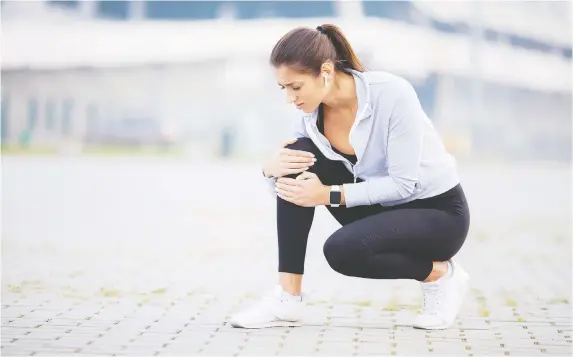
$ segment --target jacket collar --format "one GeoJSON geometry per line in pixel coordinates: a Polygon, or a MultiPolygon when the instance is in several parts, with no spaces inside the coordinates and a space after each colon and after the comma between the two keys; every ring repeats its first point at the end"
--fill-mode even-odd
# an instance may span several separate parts
{"type": "MultiPolygon", "coordinates": [[[[372,106],[370,100],[370,87],[363,73],[361,72],[350,69],[349,72],[354,76],[356,87],[356,93],[358,101],[358,108],[356,118],[356,122],[359,122],[371,116],[372,112],[372,106]]],[[[318,108],[310,113],[304,113],[303,118],[308,121],[312,120],[316,122],[318,114],[318,108]]]]}

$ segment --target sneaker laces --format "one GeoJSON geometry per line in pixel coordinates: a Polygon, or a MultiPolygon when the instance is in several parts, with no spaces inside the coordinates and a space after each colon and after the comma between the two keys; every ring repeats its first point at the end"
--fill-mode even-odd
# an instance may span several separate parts
{"type": "Polygon", "coordinates": [[[436,315],[438,311],[438,307],[442,293],[442,290],[439,285],[435,284],[422,284],[423,296],[423,305],[420,314],[423,315],[436,315]]]}
{"type": "MultiPolygon", "coordinates": [[[[289,301],[290,299],[285,295],[286,293],[279,288],[276,288],[263,295],[259,302],[258,306],[254,306],[253,309],[256,309],[259,314],[264,314],[269,313],[276,317],[281,318],[281,312],[280,308],[277,312],[277,303],[281,304],[287,311],[292,308],[292,303],[296,303],[296,300],[289,301]]],[[[305,295],[301,293],[301,298],[304,299],[305,295]]]]}

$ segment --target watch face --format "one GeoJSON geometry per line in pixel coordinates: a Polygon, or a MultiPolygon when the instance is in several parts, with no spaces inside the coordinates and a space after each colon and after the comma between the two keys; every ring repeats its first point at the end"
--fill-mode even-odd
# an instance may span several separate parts
{"type": "Polygon", "coordinates": [[[330,204],[340,204],[341,202],[341,192],[333,191],[331,191],[330,194],[330,204]]]}

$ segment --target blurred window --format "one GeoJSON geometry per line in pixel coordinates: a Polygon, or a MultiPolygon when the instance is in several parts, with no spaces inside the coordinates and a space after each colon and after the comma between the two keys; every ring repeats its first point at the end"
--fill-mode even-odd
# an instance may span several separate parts
{"type": "Polygon", "coordinates": [[[117,19],[127,19],[129,12],[129,5],[130,7],[129,1],[98,1],[97,3],[96,12],[99,16],[108,18],[117,19]]]}
{"type": "Polygon", "coordinates": [[[212,19],[217,18],[219,9],[227,2],[223,1],[146,1],[146,17],[149,19],[164,20],[182,20],[205,19],[212,19]]]}
{"type": "Polygon", "coordinates": [[[99,113],[97,105],[93,103],[91,103],[86,107],[87,127],[87,133],[89,137],[96,135],[99,131],[99,113]]]}
{"type": "Polygon", "coordinates": [[[55,116],[55,104],[53,99],[49,99],[46,101],[45,108],[45,126],[46,130],[53,130],[55,126],[56,117],[55,116]]]}
{"type": "Polygon", "coordinates": [[[69,134],[71,130],[72,122],[73,99],[65,99],[62,105],[62,113],[61,130],[62,134],[69,134]]]}
{"type": "Polygon", "coordinates": [[[36,126],[38,119],[38,102],[36,98],[30,98],[29,100],[28,98],[27,109],[27,128],[29,132],[33,131],[36,126]]]}
{"type": "Polygon", "coordinates": [[[1,100],[1,108],[0,127],[1,133],[0,131],[2,141],[6,140],[9,136],[9,96],[3,93],[1,100]]]}
{"type": "Polygon", "coordinates": [[[405,21],[409,22],[411,14],[412,8],[412,3],[405,1],[364,1],[363,4],[364,14],[369,17],[376,17],[387,18],[397,20],[405,21]]]}
{"type": "Polygon", "coordinates": [[[79,1],[77,0],[63,1],[59,1],[51,0],[47,2],[49,3],[47,4],[63,8],[74,9],[75,9],[79,7],[79,1]]]}
{"type": "Polygon", "coordinates": [[[256,2],[231,1],[236,8],[237,17],[241,19],[250,19],[262,17],[295,18],[326,17],[330,17],[335,16],[335,6],[334,1],[254,1],[256,2]]]}

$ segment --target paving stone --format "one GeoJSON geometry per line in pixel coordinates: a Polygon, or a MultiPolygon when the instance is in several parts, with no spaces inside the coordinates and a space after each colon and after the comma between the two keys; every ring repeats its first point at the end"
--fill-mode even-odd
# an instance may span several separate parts
{"type": "Polygon", "coordinates": [[[454,355],[461,356],[466,355],[469,353],[464,344],[457,341],[450,341],[446,342],[433,342],[428,345],[428,349],[431,349],[433,354],[440,356],[441,355],[454,355]]]}
{"type": "Polygon", "coordinates": [[[317,346],[311,346],[303,345],[301,346],[286,346],[279,349],[276,353],[276,355],[281,356],[298,356],[315,355],[317,354],[319,350],[318,350],[317,346]]]}
{"type": "Polygon", "coordinates": [[[357,344],[356,353],[360,355],[365,353],[368,354],[388,355],[394,348],[392,343],[372,342],[361,342],[357,344]]]}
{"type": "Polygon", "coordinates": [[[273,356],[280,350],[275,346],[250,346],[243,349],[238,352],[238,356],[273,356]]]}
{"type": "Polygon", "coordinates": [[[2,356],[30,356],[37,350],[34,348],[16,347],[14,346],[9,346],[2,348],[1,351],[2,356]]]}

